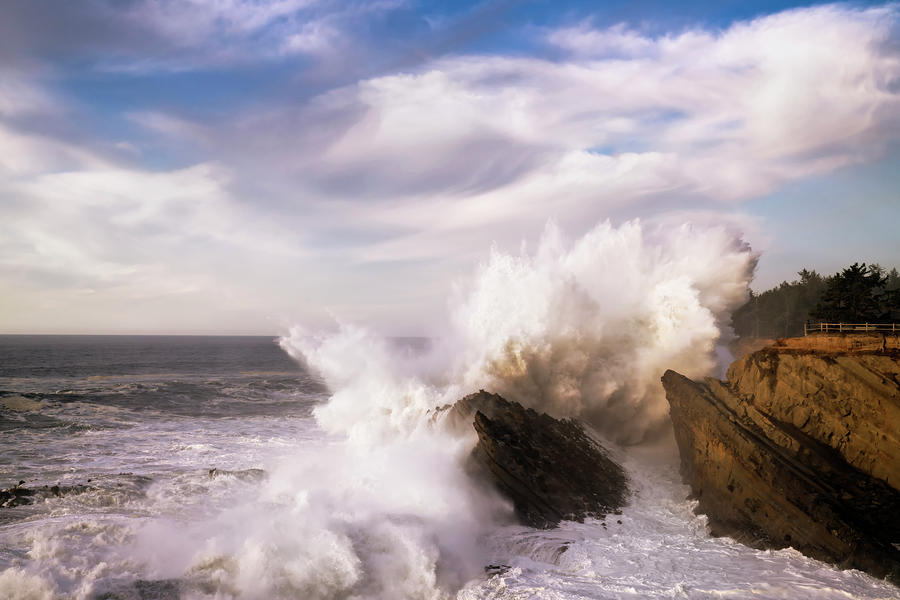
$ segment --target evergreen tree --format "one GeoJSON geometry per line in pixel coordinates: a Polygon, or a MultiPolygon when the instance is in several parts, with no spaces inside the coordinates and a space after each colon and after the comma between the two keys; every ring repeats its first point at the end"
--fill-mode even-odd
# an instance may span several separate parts
{"type": "Polygon", "coordinates": [[[810,317],[831,322],[856,323],[885,323],[900,322],[900,274],[895,267],[888,271],[877,264],[870,265],[856,263],[829,277],[823,277],[814,270],[803,269],[798,273],[799,279],[789,283],[785,281],[776,287],[761,293],[751,291],[748,302],[733,312],[732,325],[736,334],[742,337],[785,337],[803,335],[804,324],[810,317]]]}
{"type": "Polygon", "coordinates": [[[825,289],[811,316],[827,321],[851,323],[878,322],[884,318],[889,318],[892,293],[885,292],[888,276],[883,274],[883,269],[877,265],[868,266],[864,263],[855,263],[849,267],[827,279],[825,289]]]}
{"type": "Polygon", "coordinates": [[[886,323],[900,322],[900,274],[896,268],[892,268],[886,275],[886,282],[884,286],[883,292],[875,296],[879,306],[880,315],[879,320],[886,323]]]}
{"type": "Polygon", "coordinates": [[[738,335],[744,337],[784,337],[802,335],[804,323],[808,320],[810,311],[817,303],[825,284],[825,279],[814,270],[803,269],[798,274],[800,279],[789,283],[785,281],[777,287],[758,294],[751,291],[749,301],[732,314],[732,326],[738,335]]]}

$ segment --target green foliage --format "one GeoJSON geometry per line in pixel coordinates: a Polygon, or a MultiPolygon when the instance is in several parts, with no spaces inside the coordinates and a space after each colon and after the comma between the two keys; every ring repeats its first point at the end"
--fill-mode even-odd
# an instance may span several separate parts
{"type": "Polygon", "coordinates": [[[888,291],[900,290],[900,273],[896,268],[892,268],[890,272],[887,273],[887,281],[885,286],[885,290],[888,291]]]}
{"type": "Polygon", "coordinates": [[[859,323],[891,321],[893,312],[898,308],[897,304],[898,296],[896,290],[887,290],[888,277],[880,266],[876,264],[867,267],[865,263],[855,263],[827,280],[827,286],[815,308],[810,314],[815,318],[833,322],[859,323]]]}
{"type": "Polygon", "coordinates": [[[804,323],[812,318],[832,322],[859,323],[887,323],[900,321],[900,274],[895,267],[888,272],[880,266],[855,263],[849,267],[825,279],[815,271],[804,269],[798,273],[799,278],[758,294],[751,292],[749,301],[732,314],[732,325],[736,334],[742,337],[785,337],[802,335],[804,323]]]}
{"type": "Polygon", "coordinates": [[[815,307],[825,286],[825,279],[814,270],[803,269],[798,274],[800,279],[790,282],[783,282],[777,287],[758,294],[752,292],[749,301],[732,314],[732,326],[738,335],[744,337],[785,337],[802,335],[804,322],[808,320],[810,311],[815,307]]]}

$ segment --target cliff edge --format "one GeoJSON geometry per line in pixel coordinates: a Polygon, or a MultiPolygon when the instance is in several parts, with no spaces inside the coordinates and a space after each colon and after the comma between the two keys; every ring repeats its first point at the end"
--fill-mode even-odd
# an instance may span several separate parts
{"type": "MultiPolygon", "coordinates": [[[[801,343],[781,344],[748,355],[730,365],[725,382],[709,378],[696,383],[671,370],[662,377],[681,457],[682,474],[698,501],[698,512],[706,514],[712,535],[728,535],[757,548],[793,547],[810,556],[900,582],[900,352],[889,350],[840,352],[812,349],[801,343]]],[[[832,347],[821,339],[817,347],[832,347]]]]}

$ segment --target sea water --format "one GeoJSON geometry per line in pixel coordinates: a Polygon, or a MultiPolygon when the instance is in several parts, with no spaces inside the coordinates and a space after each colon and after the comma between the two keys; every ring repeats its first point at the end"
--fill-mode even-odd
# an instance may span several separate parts
{"type": "Polygon", "coordinates": [[[27,486],[83,484],[90,491],[43,499],[33,505],[0,509],[0,598],[430,598],[900,598],[897,588],[856,571],[842,571],[789,550],[758,552],[726,538],[711,538],[678,478],[674,450],[668,440],[638,447],[611,447],[630,474],[634,494],[622,514],[542,531],[510,524],[490,524],[464,513],[473,497],[443,498],[445,479],[462,488],[467,484],[450,472],[429,473],[429,452],[412,446],[361,457],[318,426],[312,412],[330,396],[322,380],[288,357],[272,338],[164,337],[1,336],[0,349],[0,480],[5,488],[23,479],[27,486]],[[457,527],[473,540],[456,540],[447,532],[457,527]],[[406,448],[420,451],[420,465],[411,464],[406,448]],[[458,554],[472,547],[471,561],[458,554]]]}

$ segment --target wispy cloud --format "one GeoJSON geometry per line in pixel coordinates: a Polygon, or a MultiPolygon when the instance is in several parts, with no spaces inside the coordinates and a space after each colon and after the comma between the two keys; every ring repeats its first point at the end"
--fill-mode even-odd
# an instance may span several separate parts
{"type": "MultiPolygon", "coordinates": [[[[900,75],[897,51],[889,44],[897,14],[893,7],[865,10],[828,6],[784,13],[736,25],[723,32],[688,31],[673,36],[641,37],[618,26],[592,34],[581,27],[574,34],[580,40],[628,38],[629,57],[598,58],[580,41],[577,53],[561,61],[479,55],[438,59],[416,72],[368,79],[297,106],[286,106],[209,133],[222,147],[236,147],[235,139],[254,144],[250,156],[229,156],[225,161],[272,177],[292,177],[308,201],[344,201],[355,207],[344,221],[411,232],[368,249],[369,255],[380,260],[447,252],[440,238],[451,231],[503,236],[491,227],[523,220],[538,222],[558,216],[575,221],[690,206],[731,205],[764,194],[787,182],[822,173],[878,155],[900,132],[900,98],[895,83],[900,75]]],[[[547,36],[558,44],[573,32],[567,29],[547,36]]]]}
{"type": "Polygon", "coordinates": [[[404,5],[401,0],[350,4],[319,0],[136,0],[124,3],[113,0],[89,0],[85,2],[60,4],[44,0],[10,0],[5,7],[5,18],[0,27],[0,54],[26,56],[30,53],[74,55],[101,71],[135,74],[159,72],[173,73],[234,66],[245,66],[297,56],[314,59],[337,60],[337,52],[346,52],[357,44],[353,30],[373,15],[394,10],[404,5]]]}
{"type": "MultiPolygon", "coordinates": [[[[152,139],[116,139],[121,154],[102,152],[100,141],[58,134],[34,123],[69,110],[44,84],[20,74],[0,82],[0,193],[2,197],[0,280],[20,289],[18,311],[40,293],[61,305],[74,289],[86,297],[135,298],[157,289],[159,315],[172,310],[174,295],[200,313],[211,298],[230,297],[235,305],[267,315],[309,310],[312,305],[345,306],[347,293],[360,296],[347,311],[390,320],[388,307],[407,306],[423,315],[443,299],[445,284],[493,242],[510,247],[538,233],[549,218],[570,229],[584,230],[603,218],[725,214],[733,221],[744,202],[796,181],[876,157],[900,137],[900,57],[897,41],[898,10],[895,5],[868,9],[831,5],[778,13],[716,31],[698,28],[652,36],[624,25],[599,26],[589,23],[541,32],[535,44],[553,48],[553,58],[489,53],[449,55],[298,99],[292,94],[260,98],[249,107],[207,113],[162,106],[126,106],[118,116],[152,139]],[[146,153],[177,150],[183,164],[162,168],[140,163],[146,153]]],[[[252,63],[298,53],[327,53],[344,44],[346,20],[398,5],[354,6],[284,0],[279,2],[140,0],[124,12],[98,0],[90,6],[138,33],[133,44],[109,37],[111,63],[140,70],[252,63]]]]}

